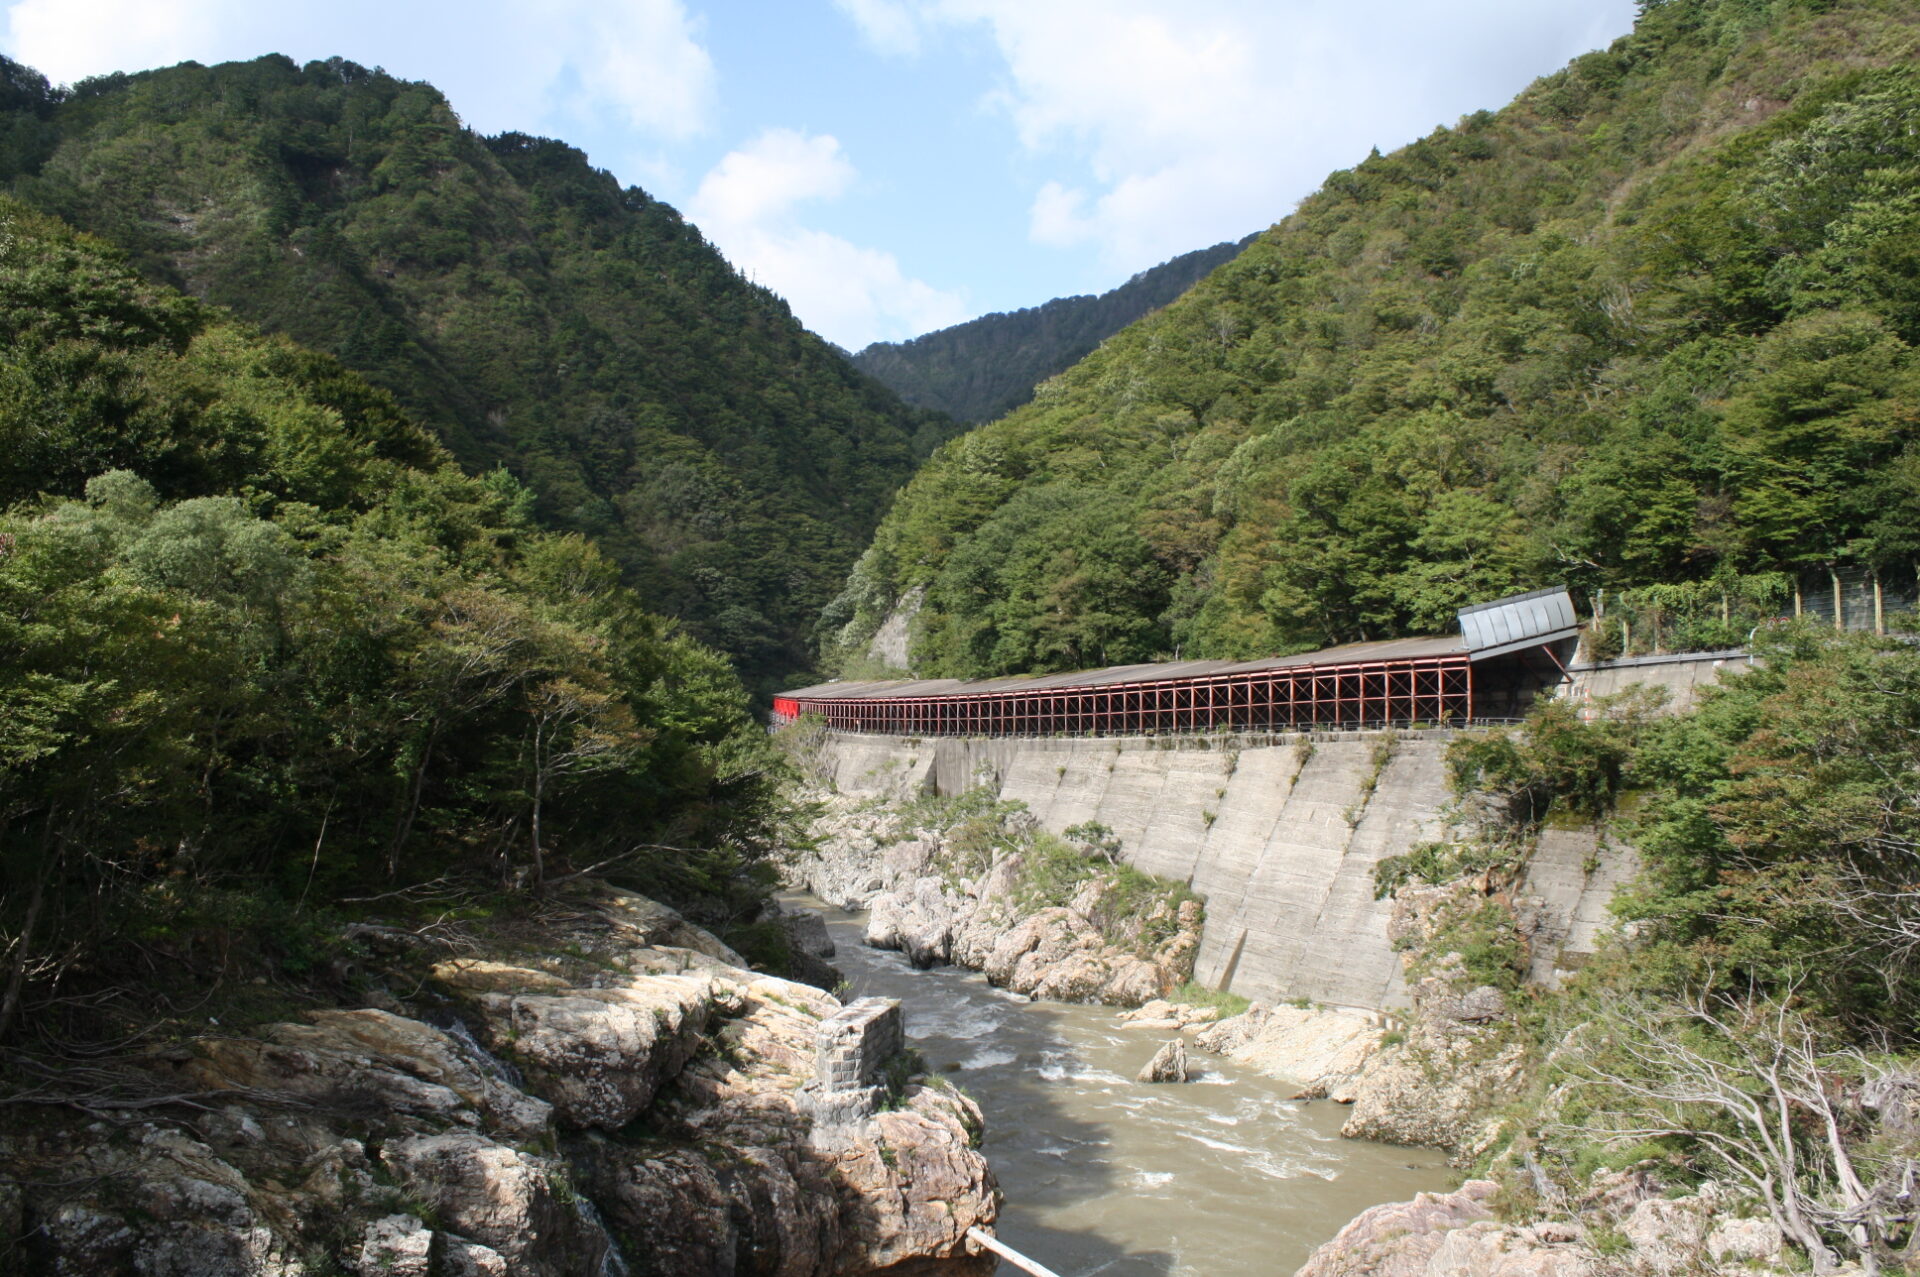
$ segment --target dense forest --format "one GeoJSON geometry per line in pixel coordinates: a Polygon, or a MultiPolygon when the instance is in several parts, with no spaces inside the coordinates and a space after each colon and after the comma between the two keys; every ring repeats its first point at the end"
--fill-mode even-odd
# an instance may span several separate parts
{"type": "Polygon", "coordinates": [[[1128,282],[1103,294],[1058,298],[1037,307],[991,314],[901,343],[873,343],[853,357],[855,365],[895,390],[910,403],[945,414],[960,423],[977,423],[997,418],[1028,402],[1039,383],[1069,368],[1118,330],[1173,300],[1212,270],[1237,255],[1254,237],[1188,252],[1133,276],[1128,282]]]}
{"type": "Polygon", "coordinates": [[[53,987],[118,992],[43,1004],[32,1030],[49,1035],[177,969],[217,982],[230,953],[264,945],[272,969],[304,970],[337,898],[437,880],[519,890],[597,862],[725,927],[758,909],[769,879],[761,866],[782,818],[772,751],[727,660],[647,611],[611,561],[581,535],[540,531],[532,492],[503,469],[472,478],[393,399],[336,362],[140,278],[118,252],[0,196],[0,932],[7,957],[0,1038],[53,987]]]}
{"type": "MultiPolygon", "coordinates": [[[[104,76],[59,91],[19,64],[0,65],[0,180],[20,199],[122,247],[141,272],[339,359],[391,393],[473,472],[502,464],[527,485],[542,525],[591,535],[655,611],[683,618],[693,633],[731,655],[754,684],[768,686],[807,664],[811,628],[901,482],[951,426],[935,414],[909,408],[801,326],[778,297],[745,281],[672,208],[593,169],[579,150],[542,138],[472,134],[436,90],[336,59],[303,67],[275,55],[251,62],[104,76]]],[[[79,496],[48,476],[44,490],[79,496]]]]}
{"type": "Polygon", "coordinates": [[[1509,1218],[1564,1217],[1571,1207],[1600,1255],[1629,1249],[1597,1186],[1642,1175],[1675,1197],[1717,1180],[1725,1213],[1766,1217],[1798,1251],[1784,1265],[1828,1272],[1908,1272],[1920,1238],[1920,1208],[1910,1188],[1920,1170],[1920,908],[1920,650],[1908,639],[1803,626],[1761,631],[1754,666],[1708,690],[1693,713],[1670,715],[1636,691],[1587,716],[1567,702],[1545,702],[1519,731],[1463,735],[1448,750],[1455,785],[1467,806],[1491,816],[1476,838],[1428,845],[1381,865],[1379,888],[1450,892],[1438,942],[1462,982],[1491,984],[1520,1009],[1505,1035],[1523,1044],[1531,1082],[1495,1099],[1497,1128],[1477,1156],[1504,1181],[1509,1218]],[[1525,985],[1525,863],[1542,829],[1592,823],[1637,848],[1642,871],[1611,903],[1620,924],[1599,955],[1558,994],[1525,985]]]}
{"type": "Polygon", "coordinates": [[[1167,308],[1124,330],[1010,416],[944,444],[903,493],[825,619],[831,657],[855,654],[898,601],[925,593],[913,630],[914,667],[924,673],[979,675],[1127,662],[1167,655],[1235,657],[1447,628],[1458,605],[1545,582],[1721,601],[1699,609],[1698,641],[1743,639],[1756,616],[1777,612],[1792,574],[1832,568],[1907,573],[1920,546],[1920,75],[1915,68],[1920,11],[1896,0],[1675,0],[1645,3],[1633,33],[1535,83],[1512,103],[1335,174],[1294,213],[1167,308]]]}

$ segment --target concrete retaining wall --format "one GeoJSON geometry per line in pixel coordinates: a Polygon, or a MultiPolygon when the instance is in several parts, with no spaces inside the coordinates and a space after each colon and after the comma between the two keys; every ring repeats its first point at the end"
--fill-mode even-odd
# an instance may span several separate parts
{"type": "Polygon", "coordinates": [[[1611,695],[1638,684],[1663,688],[1669,693],[1668,708],[1678,712],[1692,707],[1700,689],[1713,683],[1725,672],[1743,670],[1749,663],[1744,653],[1726,652],[1707,654],[1683,654],[1626,658],[1619,661],[1572,665],[1560,694],[1583,702],[1611,695]]]}
{"type": "MultiPolygon", "coordinates": [[[[927,738],[834,734],[826,747],[835,785],[848,794],[955,793],[981,783],[1025,804],[1054,833],[1091,819],[1108,825],[1122,841],[1126,859],[1144,871],[1186,882],[1207,901],[1208,917],[1195,978],[1210,986],[1269,1000],[1306,997],[1322,1003],[1380,1009],[1404,1006],[1409,998],[1385,931],[1390,906],[1373,898],[1373,866],[1440,834],[1447,793],[1443,756],[1452,731],[1316,733],[1249,737],[927,738]]],[[[1550,983],[1593,951],[1615,888],[1638,869],[1630,849],[1601,844],[1594,830],[1544,830],[1525,889],[1543,902],[1542,934],[1549,942],[1537,948],[1534,977],[1550,983]]],[[[1658,659],[1576,669],[1564,693],[1586,698],[1609,694],[1637,681],[1666,686],[1681,709],[1724,668],[1744,663],[1717,656],[1690,660],[1658,659]]]]}

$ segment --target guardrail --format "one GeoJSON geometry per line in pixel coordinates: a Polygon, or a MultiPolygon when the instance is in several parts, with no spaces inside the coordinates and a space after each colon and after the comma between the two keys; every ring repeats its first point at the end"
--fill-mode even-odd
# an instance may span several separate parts
{"type": "Polygon", "coordinates": [[[969,1227],[967,1237],[1035,1277],[1060,1277],[1055,1272],[1024,1255],[977,1227],[969,1227]]]}

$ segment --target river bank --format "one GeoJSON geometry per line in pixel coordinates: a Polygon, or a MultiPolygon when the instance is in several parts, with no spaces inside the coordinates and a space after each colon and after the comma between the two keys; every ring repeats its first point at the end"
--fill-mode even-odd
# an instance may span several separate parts
{"type": "Polygon", "coordinates": [[[905,1000],[908,1035],[934,1075],[950,1078],[980,1105],[987,1125],[982,1149],[1006,1194],[997,1233],[1015,1247],[1066,1274],[1102,1272],[1103,1277],[1158,1277],[1184,1273],[1267,1275],[1291,1272],[1348,1220],[1370,1206],[1445,1188],[1451,1181],[1438,1154],[1339,1138],[1343,1108],[1291,1099],[1294,1087],[1226,1060],[1199,1057],[1200,1079],[1185,1086],[1147,1086],[1132,1078],[1168,1034],[1124,1027],[1112,1008],[1036,1001],[993,987],[982,974],[951,967],[917,970],[905,954],[865,946],[866,919],[795,892],[787,899],[822,911],[851,996],[884,995],[905,1000]]]}
{"type": "Polygon", "coordinates": [[[786,881],[841,909],[867,911],[863,944],[901,951],[918,968],[952,964],[984,972],[995,986],[1043,1000],[1131,1007],[1169,993],[1191,978],[1203,930],[1205,907],[1183,884],[1140,872],[1124,861],[1121,845],[1106,827],[1090,821],[1057,836],[1042,829],[1022,804],[998,801],[988,789],[978,788],[951,797],[923,796],[913,800],[863,799],[820,791],[810,796],[820,809],[808,843],[782,867],[786,881]]]}
{"type": "Polygon", "coordinates": [[[325,1271],[367,1277],[636,1277],[755,1271],[799,1276],[985,1274],[996,1262],[966,1239],[969,1226],[992,1227],[1000,1197],[977,1143],[981,1115],[963,1095],[913,1071],[887,1005],[849,1007],[820,989],[752,971],[740,955],[661,905],[587,880],[485,919],[353,924],[346,938],[359,1002],[239,1027],[212,1017],[195,1037],[52,1069],[0,1124],[0,1228],[10,1273],[190,1273],[200,1277],[285,1277],[325,1271]]]}

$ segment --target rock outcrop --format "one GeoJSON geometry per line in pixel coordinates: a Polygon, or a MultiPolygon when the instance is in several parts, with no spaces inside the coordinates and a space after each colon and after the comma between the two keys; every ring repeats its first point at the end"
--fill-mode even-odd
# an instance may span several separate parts
{"type": "Polygon", "coordinates": [[[1383,1204],[1363,1212],[1311,1256],[1294,1277],[1564,1277],[1613,1277],[1617,1274],[1645,1275],[1783,1272],[1780,1232],[1770,1221],[1737,1213],[1752,1204],[1720,1184],[1707,1183],[1694,1193],[1674,1198],[1641,1195],[1649,1189],[1629,1176],[1602,1176],[1575,1218],[1548,1218],[1524,1223],[1495,1220],[1496,1184],[1474,1179],[1450,1194],[1420,1194],[1411,1202],[1383,1204]],[[1604,1253],[1592,1234],[1604,1229],[1604,1253]]]}
{"type": "Polygon", "coordinates": [[[1184,1042],[1179,1039],[1172,1039],[1165,1042],[1138,1074],[1136,1080],[1143,1083],[1184,1083],[1190,1080],[1189,1064],[1184,1042]]]}
{"type": "Polygon", "coordinates": [[[1142,902],[1127,898],[1119,886],[1122,870],[1096,848],[1082,849],[1093,870],[1064,903],[1046,904],[1022,889],[1026,841],[1036,833],[1033,820],[1018,811],[1004,815],[1005,835],[987,858],[956,850],[947,834],[913,827],[888,808],[828,796],[828,814],[815,826],[815,847],[788,865],[789,879],[842,908],[869,908],[866,943],[903,952],[917,967],[954,964],[985,972],[992,984],[1037,998],[1133,1007],[1162,996],[1190,977],[1202,930],[1203,909],[1198,901],[1164,895],[1142,902]]]}
{"type": "Polygon", "coordinates": [[[1498,1106],[1523,1083],[1529,1053],[1503,991],[1472,978],[1460,953],[1448,947],[1459,939],[1461,917],[1481,918],[1486,903],[1478,883],[1464,882],[1444,887],[1415,887],[1395,895],[1392,929],[1413,992],[1414,1012],[1390,1033],[1376,1014],[1333,1008],[1271,1007],[1257,1003],[1246,1012],[1200,1030],[1195,1045],[1301,1086],[1297,1098],[1329,1098],[1354,1107],[1341,1131],[1348,1137],[1446,1149],[1459,1165],[1470,1161],[1499,1135],[1498,1106]]]}
{"type": "MultiPolygon", "coordinates": [[[[827,1138],[808,1103],[822,1026],[843,1008],[820,989],[751,972],[733,951],[652,901],[603,886],[582,885],[519,933],[466,934],[458,951],[397,928],[361,927],[360,939],[376,953],[378,1007],[316,1010],[245,1036],[206,1036],[129,1061],[115,1096],[53,1109],[0,1133],[0,1158],[19,1187],[0,1201],[36,1272],[189,1274],[232,1277],[343,1271],[360,1276],[675,1274],[751,1270],[789,1274],[986,1274],[994,1261],[967,1241],[967,1228],[994,1223],[999,1193],[977,1147],[981,1115],[964,1096],[888,1067],[880,1104],[846,1113],[827,1138]]],[[[900,1061],[897,1028],[883,1054],[900,1061]]]]}
{"type": "Polygon", "coordinates": [[[1352,1103],[1358,1083],[1381,1051],[1385,1032],[1374,1014],[1329,1008],[1271,1007],[1256,1002],[1246,1013],[1202,1027],[1194,1039],[1197,1046],[1274,1077],[1298,1084],[1296,1099],[1330,1098],[1341,1103],[1352,1103]]]}

